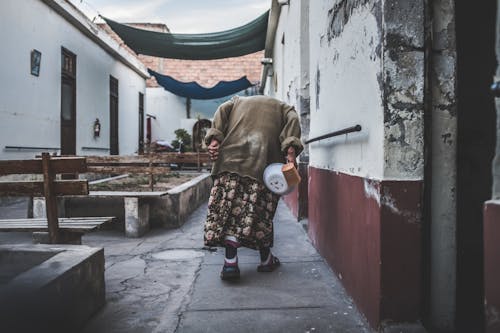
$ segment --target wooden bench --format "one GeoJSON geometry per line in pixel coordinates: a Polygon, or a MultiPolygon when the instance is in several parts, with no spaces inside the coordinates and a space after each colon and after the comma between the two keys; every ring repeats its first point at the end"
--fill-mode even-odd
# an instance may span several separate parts
{"type": "Polygon", "coordinates": [[[44,243],[62,243],[81,244],[81,237],[84,232],[94,230],[111,221],[113,217],[102,217],[89,219],[81,218],[69,218],[58,219],[57,197],[71,195],[88,195],[88,180],[56,180],[56,174],[75,174],[88,172],[85,158],[79,157],[52,157],[47,153],[43,153],[40,159],[24,160],[0,160],[0,175],[26,174],[43,174],[43,181],[0,181],[0,196],[44,196],[46,218],[30,219],[0,220],[0,231],[34,231],[34,241],[44,243]]]}
{"type": "MultiPolygon", "coordinates": [[[[58,218],[58,224],[59,230],[67,230],[71,232],[83,233],[94,230],[99,227],[105,222],[112,220],[112,217],[80,217],[66,218],[58,218]]],[[[31,218],[29,219],[4,219],[0,220],[0,231],[43,231],[48,229],[48,222],[46,218],[31,218]]]]}

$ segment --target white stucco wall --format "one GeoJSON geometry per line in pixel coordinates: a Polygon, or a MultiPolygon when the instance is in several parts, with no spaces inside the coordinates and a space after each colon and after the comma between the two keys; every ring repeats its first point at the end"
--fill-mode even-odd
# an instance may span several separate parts
{"type": "Polygon", "coordinates": [[[383,178],[383,110],[381,89],[378,80],[382,70],[381,58],[376,53],[376,47],[380,38],[379,26],[376,19],[370,11],[370,6],[363,6],[354,10],[341,35],[329,41],[327,36],[329,24],[327,14],[332,7],[328,1],[312,2],[310,8],[310,22],[310,39],[311,53],[310,60],[311,83],[310,87],[311,109],[310,138],[359,124],[363,127],[361,132],[344,135],[310,144],[310,165],[320,168],[324,168],[369,178],[383,178]]]}
{"type": "MultiPolygon", "coordinates": [[[[109,119],[109,75],[118,79],[119,89],[118,95],[119,121],[119,151],[122,156],[137,153],[139,129],[138,121],[139,117],[139,92],[145,93],[145,80],[121,63],[112,58],[102,49],[96,47],[80,49],[77,53],[77,154],[94,154],[96,151],[88,150],[82,151],[81,147],[109,147],[110,128],[109,119]],[[99,138],[94,139],[92,133],[92,125],[97,116],[100,120],[102,130],[99,138]]],[[[67,41],[68,49],[79,49],[79,43],[74,43],[67,41]]],[[[145,113],[147,109],[145,104],[145,113]]]]}
{"type": "MultiPolygon", "coordinates": [[[[93,149],[98,148],[109,149],[109,75],[113,76],[119,80],[119,140],[120,154],[132,154],[138,150],[138,95],[145,92],[145,80],[135,71],[118,60],[40,0],[5,0],[0,2],[0,11],[2,15],[0,22],[0,90],[0,159],[31,158],[41,150],[26,150],[16,151],[6,150],[4,146],[39,147],[60,148],[61,46],[76,54],[76,121],[77,127],[76,154],[106,154],[110,151],[93,149]],[[42,53],[40,77],[30,75],[30,51],[36,49],[42,53]],[[91,126],[97,117],[101,123],[101,134],[99,138],[94,139],[91,126]]],[[[84,18],[63,1],[56,1],[79,21],[86,22],[84,18]]],[[[118,49],[118,45],[108,38],[106,43],[118,49]]],[[[138,66],[135,70],[144,71],[144,67],[138,66]]],[[[123,54],[123,50],[117,50],[123,54]]]]}
{"type": "Polygon", "coordinates": [[[282,6],[279,25],[277,30],[275,47],[273,63],[274,71],[278,81],[276,96],[280,99],[294,106],[298,109],[298,98],[300,90],[300,63],[301,59],[300,20],[300,1],[295,1],[286,6],[282,6]]]}
{"type": "MultiPolygon", "coordinates": [[[[161,87],[157,88],[146,88],[146,105],[147,113],[156,117],[156,119],[151,119],[152,141],[163,140],[170,142],[176,138],[174,132],[176,129],[183,128],[180,120],[186,118],[186,98],[177,96],[167,91],[161,87]]],[[[193,129],[187,129],[190,134],[193,129]]]]}

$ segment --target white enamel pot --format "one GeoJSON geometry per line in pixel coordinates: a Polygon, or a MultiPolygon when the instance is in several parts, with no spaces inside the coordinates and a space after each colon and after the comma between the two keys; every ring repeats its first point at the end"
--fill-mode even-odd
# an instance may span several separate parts
{"type": "Polygon", "coordinates": [[[289,186],[282,171],[283,163],[272,163],[266,167],[264,171],[263,178],[265,184],[268,189],[274,193],[280,195],[285,195],[291,192],[296,186],[289,186]]]}

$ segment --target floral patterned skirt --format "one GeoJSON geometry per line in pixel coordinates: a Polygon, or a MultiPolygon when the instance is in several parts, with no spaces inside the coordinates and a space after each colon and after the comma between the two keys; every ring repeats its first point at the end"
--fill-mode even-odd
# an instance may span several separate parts
{"type": "Polygon", "coordinates": [[[233,173],[226,172],[216,176],[210,193],[207,218],[204,227],[204,242],[206,246],[225,246],[225,236],[232,236],[236,238],[241,246],[253,249],[258,249],[262,247],[273,247],[273,219],[278,204],[279,196],[271,192],[261,183],[249,177],[243,177],[233,173]]]}

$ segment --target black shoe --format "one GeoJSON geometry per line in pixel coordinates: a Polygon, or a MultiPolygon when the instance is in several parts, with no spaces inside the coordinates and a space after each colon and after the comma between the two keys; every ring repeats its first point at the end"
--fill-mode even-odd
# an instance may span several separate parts
{"type": "Polygon", "coordinates": [[[271,272],[273,271],[280,266],[280,262],[278,258],[271,254],[270,253],[271,257],[268,264],[262,264],[257,267],[257,271],[260,272],[271,272]]]}
{"type": "Polygon", "coordinates": [[[220,278],[223,280],[238,280],[240,277],[240,271],[238,266],[236,265],[232,266],[228,266],[224,265],[220,274],[220,278]]]}

